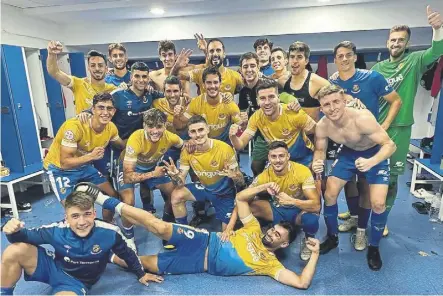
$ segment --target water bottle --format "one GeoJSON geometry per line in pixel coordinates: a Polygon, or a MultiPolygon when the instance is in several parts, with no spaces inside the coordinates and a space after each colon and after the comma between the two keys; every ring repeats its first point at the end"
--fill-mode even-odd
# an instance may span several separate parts
{"type": "Polygon", "coordinates": [[[441,195],[440,193],[436,193],[433,198],[429,212],[429,221],[435,223],[440,223],[439,216],[441,204],[441,195]]]}

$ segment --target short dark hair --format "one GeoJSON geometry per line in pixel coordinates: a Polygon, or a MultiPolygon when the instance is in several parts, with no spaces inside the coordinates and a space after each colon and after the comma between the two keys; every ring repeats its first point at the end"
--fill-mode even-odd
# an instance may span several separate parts
{"type": "Polygon", "coordinates": [[[217,68],[215,67],[208,67],[203,71],[202,78],[203,82],[205,82],[207,78],[208,75],[217,75],[219,78],[220,83],[222,80],[221,75],[217,68]]]}
{"type": "Polygon", "coordinates": [[[394,25],[390,30],[389,35],[394,32],[397,32],[406,31],[408,35],[408,41],[410,40],[411,36],[411,31],[409,26],[405,25],[394,25]]]}
{"type": "Polygon", "coordinates": [[[275,52],[280,51],[282,52],[284,57],[287,59],[288,57],[288,55],[284,49],[280,47],[276,47],[271,50],[271,54],[275,52]]]}
{"type": "Polygon", "coordinates": [[[298,51],[303,53],[306,59],[308,59],[310,56],[310,50],[309,46],[305,43],[300,41],[296,41],[290,45],[288,52],[290,53],[293,51],[298,51]]]}
{"type": "Polygon", "coordinates": [[[143,123],[149,126],[155,126],[159,124],[165,124],[167,120],[167,117],[165,113],[157,109],[153,108],[143,114],[143,123]]]}
{"type": "Polygon", "coordinates": [[[175,45],[172,41],[168,40],[161,40],[163,41],[159,41],[158,46],[158,53],[160,56],[161,52],[161,51],[168,52],[166,51],[172,50],[176,55],[176,50],[175,45]]]}
{"type": "Polygon", "coordinates": [[[199,115],[193,115],[189,120],[187,124],[188,129],[190,125],[198,123],[203,123],[207,124],[207,122],[205,118],[203,116],[199,115]]]}
{"type": "Polygon", "coordinates": [[[296,238],[297,234],[295,226],[290,222],[286,221],[282,221],[277,224],[284,228],[288,231],[288,238],[289,242],[287,243],[291,244],[296,238]]]}
{"type": "Polygon", "coordinates": [[[114,49],[117,49],[122,51],[126,54],[127,51],[124,45],[120,43],[113,43],[108,46],[108,53],[110,57],[111,55],[111,54],[114,49]]]}
{"type": "Polygon", "coordinates": [[[267,44],[272,51],[273,45],[273,41],[272,43],[269,39],[265,38],[260,38],[258,39],[254,42],[254,43],[253,47],[256,51],[258,46],[263,46],[267,44]]]}
{"type": "Polygon", "coordinates": [[[259,64],[259,58],[257,54],[253,52],[246,52],[248,53],[244,53],[240,58],[240,67],[242,67],[242,64],[244,60],[253,59],[255,59],[257,63],[257,67],[259,64]]]}
{"type": "Polygon", "coordinates": [[[258,97],[258,95],[259,91],[265,89],[274,88],[278,90],[278,84],[276,80],[267,78],[264,78],[260,79],[258,84],[256,88],[256,93],[258,97]]]}
{"type": "Polygon", "coordinates": [[[352,49],[355,55],[357,52],[355,44],[350,41],[343,41],[339,43],[334,47],[333,55],[334,53],[334,57],[335,56],[339,48],[343,48],[352,49]]]}
{"type": "Polygon", "coordinates": [[[65,200],[64,206],[65,210],[72,207],[77,207],[81,209],[82,210],[88,210],[94,207],[94,201],[92,197],[88,194],[86,192],[74,191],[67,196],[65,200]]]}
{"type": "Polygon", "coordinates": [[[89,64],[90,59],[93,57],[99,57],[103,58],[103,59],[106,64],[106,58],[104,54],[96,50],[90,50],[87,54],[87,60],[89,64]]]}
{"type": "Polygon", "coordinates": [[[288,147],[286,143],[282,141],[275,141],[271,142],[268,146],[268,149],[269,151],[280,148],[283,148],[288,151],[288,147]]]}
{"type": "Polygon", "coordinates": [[[317,96],[318,98],[318,100],[320,100],[326,96],[329,95],[336,93],[339,93],[344,94],[344,90],[340,87],[339,86],[334,84],[330,84],[330,85],[323,86],[319,91],[317,96]]]}
{"type": "Polygon", "coordinates": [[[180,80],[177,76],[169,75],[171,76],[167,76],[164,82],[164,86],[165,88],[166,84],[173,85],[179,85],[180,90],[181,88],[181,84],[180,80]]]}
{"type": "Polygon", "coordinates": [[[146,71],[149,73],[150,70],[147,64],[143,62],[137,61],[139,62],[136,62],[132,65],[130,71],[131,69],[131,73],[133,70],[146,71]]]}
{"type": "Polygon", "coordinates": [[[97,103],[102,102],[111,101],[113,106],[115,105],[115,102],[113,97],[110,93],[104,92],[103,93],[99,93],[95,95],[94,94],[93,101],[93,105],[94,107],[97,103]]]}
{"type": "Polygon", "coordinates": [[[214,38],[210,39],[207,43],[207,49],[208,49],[210,44],[213,42],[220,42],[222,45],[223,50],[225,51],[225,47],[223,42],[218,38],[214,38]]]}

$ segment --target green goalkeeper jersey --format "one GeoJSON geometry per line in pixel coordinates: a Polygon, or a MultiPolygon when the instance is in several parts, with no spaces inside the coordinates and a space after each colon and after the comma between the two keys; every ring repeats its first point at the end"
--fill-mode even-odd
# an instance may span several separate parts
{"type": "MultiPolygon", "coordinates": [[[[432,47],[423,51],[419,51],[404,55],[402,59],[398,61],[392,62],[388,59],[376,64],[372,69],[382,74],[387,80],[389,84],[399,95],[402,101],[402,105],[399,112],[390,126],[411,126],[414,122],[413,115],[414,101],[420,80],[423,74],[431,64],[439,58],[443,53],[443,40],[432,42],[432,47]]],[[[379,98],[379,122],[382,123],[386,119],[390,105],[385,99],[379,98]]]]}

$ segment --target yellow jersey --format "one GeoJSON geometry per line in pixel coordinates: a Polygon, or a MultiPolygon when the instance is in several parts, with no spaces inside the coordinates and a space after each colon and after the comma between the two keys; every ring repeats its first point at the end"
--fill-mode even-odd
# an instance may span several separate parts
{"type": "MultiPolygon", "coordinates": [[[[222,66],[218,69],[221,75],[221,79],[220,92],[226,92],[234,94],[237,88],[240,88],[243,84],[243,80],[241,74],[231,69],[222,66]]],[[[206,68],[200,68],[189,71],[190,81],[198,85],[202,94],[206,93],[206,91],[203,80],[203,72],[206,68]]]]}
{"type": "Polygon", "coordinates": [[[246,133],[253,137],[259,129],[264,138],[269,143],[276,141],[282,141],[287,144],[291,156],[291,160],[296,160],[303,158],[307,155],[312,153],[314,146],[307,136],[305,131],[311,130],[315,126],[315,122],[307,113],[302,110],[297,112],[289,110],[286,104],[279,104],[279,116],[274,122],[267,116],[264,113],[262,109],[256,111],[249,119],[245,133],[246,133]]]}
{"type": "Polygon", "coordinates": [[[150,169],[156,166],[158,162],[163,156],[169,148],[173,146],[177,148],[181,148],[183,144],[183,140],[177,135],[165,130],[160,140],[155,143],[149,141],[143,129],[139,129],[132,133],[127,142],[126,147],[125,153],[123,157],[124,161],[135,162],[142,167],[150,169]]]}
{"type": "Polygon", "coordinates": [[[285,193],[295,199],[304,199],[303,190],[312,189],[316,189],[314,179],[311,172],[309,168],[301,164],[295,162],[289,161],[288,166],[289,166],[288,171],[285,175],[281,176],[277,176],[274,171],[272,165],[270,165],[261,173],[257,176],[251,185],[253,187],[272,182],[274,182],[279,185],[280,191],[285,193]]]}
{"type": "Polygon", "coordinates": [[[95,132],[91,125],[90,120],[86,123],[82,123],[76,118],[66,120],[58,131],[49,149],[49,151],[44,160],[44,168],[46,168],[51,164],[59,168],[61,168],[60,160],[61,146],[77,148],[76,156],[80,156],[85,155],[93,151],[94,148],[99,147],[106,147],[111,142],[120,139],[119,137],[117,128],[114,123],[110,122],[106,125],[105,129],[100,133],[95,132]]]}
{"type": "Polygon", "coordinates": [[[262,243],[263,234],[259,223],[255,217],[251,214],[242,220],[244,227],[234,232],[230,237],[228,242],[221,242],[219,234],[210,236],[208,258],[208,273],[215,275],[231,276],[234,275],[264,275],[269,276],[277,280],[281,271],[285,269],[276,257],[274,253],[268,250],[262,243]]]}
{"type": "Polygon", "coordinates": [[[101,86],[93,86],[90,81],[88,77],[83,78],[79,78],[75,76],[71,76],[72,80],[70,88],[72,89],[74,96],[74,101],[76,113],[77,115],[83,111],[92,107],[94,95],[105,92],[109,93],[118,88],[115,85],[106,83],[101,86]]]}
{"type": "Polygon", "coordinates": [[[226,165],[233,169],[238,166],[236,155],[232,147],[221,141],[213,139],[209,139],[210,143],[210,148],[206,151],[202,152],[198,151],[190,154],[184,149],[181,153],[180,158],[180,168],[188,171],[191,167],[204,187],[216,194],[223,195],[230,194],[234,189],[234,185],[232,179],[221,175],[226,165]]]}
{"type": "Polygon", "coordinates": [[[211,105],[207,100],[205,93],[192,99],[184,115],[188,119],[195,115],[200,115],[205,118],[209,127],[209,133],[208,137],[226,142],[229,142],[229,130],[232,123],[240,123],[240,112],[239,108],[235,102],[231,102],[227,104],[223,103],[221,97],[219,102],[215,105],[211,105]]]}
{"type": "Polygon", "coordinates": [[[178,132],[175,128],[173,124],[174,114],[174,110],[170,108],[169,104],[166,98],[161,98],[153,101],[153,108],[157,109],[161,111],[167,116],[166,129],[171,132],[178,135],[181,135],[181,132],[178,132]]]}

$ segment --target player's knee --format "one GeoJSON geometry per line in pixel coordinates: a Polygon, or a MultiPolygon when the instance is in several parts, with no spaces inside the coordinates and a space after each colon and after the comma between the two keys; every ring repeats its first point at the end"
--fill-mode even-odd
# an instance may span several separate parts
{"type": "Polygon", "coordinates": [[[301,223],[303,228],[307,228],[316,232],[318,232],[317,231],[319,227],[319,215],[312,213],[304,213],[301,217],[301,223]]]}
{"type": "Polygon", "coordinates": [[[380,213],[384,212],[386,208],[386,204],[385,201],[382,200],[378,201],[379,200],[372,202],[372,211],[376,213],[380,213]]]}
{"type": "Polygon", "coordinates": [[[30,250],[31,245],[24,243],[13,243],[6,248],[2,255],[2,259],[1,260],[2,264],[8,263],[19,262],[20,258],[22,258],[31,253],[30,250]]]}
{"type": "Polygon", "coordinates": [[[172,206],[175,206],[180,204],[184,202],[185,200],[185,198],[186,192],[184,188],[179,188],[181,189],[174,189],[174,190],[171,194],[171,202],[172,206]]]}
{"type": "Polygon", "coordinates": [[[327,189],[324,195],[324,198],[327,205],[335,204],[337,200],[338,195],[337,194],[336,195],[334,191],[327,188],[327,189]]]}

